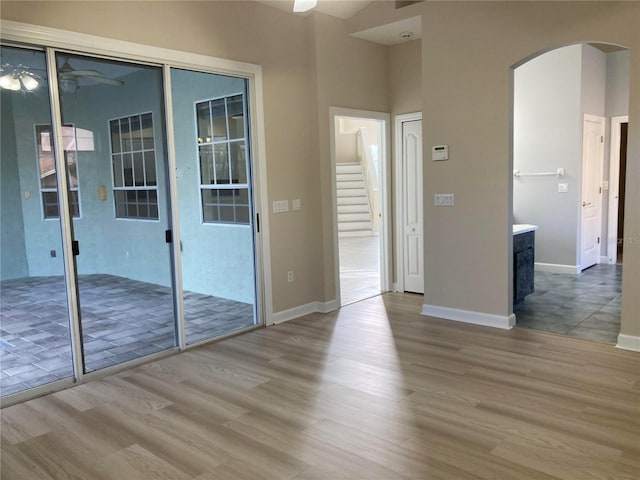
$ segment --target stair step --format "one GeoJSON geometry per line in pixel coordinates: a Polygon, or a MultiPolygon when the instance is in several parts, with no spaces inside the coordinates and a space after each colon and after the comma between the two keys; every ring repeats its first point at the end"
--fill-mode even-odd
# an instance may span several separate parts
{"type": "Polygon", "coordinates": [[[356,181],[337,181],[337,187],[338,191],[342,189],[353,189],[355,188],[359,189],[363,189],[365,188],[365,184],[363,180],[360,180],[356,181]]]}
{"type": "Polygon", "coordinates": [[[336,166],[336,173],[362,173],[362,168],[360,163],[337,163],[336,166]]]}
{"type": "Polygon", "coordinates": [[[368,209],[368,201],[367,197],[359,196],[343,196],[337,198],[337,206],[350,205],[366,205],[368,209]]]}
{"type": "Polygon", "coordinates": [[[371,230],[355,230],[351,231],[339,231],[338,236],[340,237],[338,238],[353,237],[370,237],[375,235],[373,231],[371,230]]]}
{"type": "MultiPolygon", "coordinates": [[[[365,202],[366,203],[354,204],[338,204],[337,209],[338,214],[347,213],[369,213],[369,205],[365,202]]],[[[350,199],[353,197],[347,197],[350,199]]]]}
{"type": "Polygon", "coordinates": [[[337,191],[337,196],[338,198],[345,197],[364,197],[366,202],[367,196],[366,189],[362,188],[352,188],[350,189],[341,189],[337,191]]]}
{"type": "Polygon", "coordinates": [[[371,222],[371,216],[369,212],[359,213],[338,213],[338,223],[361,222],[371,222]]]}
{"type": "Polygon", "coordinates": [[[338,230],[341,231],[366,230],[372,230],[372,221],[358,221],[356,222],[342,222],[338,224],[338,230]]]}
{"type": "Polygon", "coordinates": [[[347,181],[364,181],[364,175],[361,173],[336,173],[336,178],[338,182],[347,181]]]}

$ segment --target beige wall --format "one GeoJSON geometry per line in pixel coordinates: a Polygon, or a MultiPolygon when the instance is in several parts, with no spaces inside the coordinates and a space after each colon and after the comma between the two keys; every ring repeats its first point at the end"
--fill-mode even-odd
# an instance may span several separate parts
{"type": "Polygon", "coordinates": [[[310,146],[310,139],[315,138],[317,117],[310,107],[316,96],[312,77],[315,67],[312,62],[307,20],[257,3],[238,2],[18,2],[3,1],[1,15],[4,19],[80,32],[156,46],[259,64],[263,66],[267,170],[267,178],[270,200],[302,199],[303,212],[270,215],[272,276],[274,311],[280,311],[321,299],[323,260],[317,253],[321,250],[322,225],[318,220],[321,215],[318,149],[310,146]],[[295,283],[287,283],[286,270],[294,270],[295,283]]]}
{"type": "Polygon", "coordinates": [[[422,110],[422,73],[421,40],[414,40],[409,42],[396,45],[389,47],[389,58],[388,75],[390,102],[391,114],[396,115],[406,113],[418,112],[422,110]]]}
{"type": "Polygon", "coordinates": [[[384,112],[389,112],[388,90],[386,73],[387,65],[387,47],[351,37],[347,33],[345,22],[327,15],[316,13],[310,19],[314,45],[317,103],[318,150],[320,154],[320,166],[322,217],[322,251],[324,259],[324,301],[330,301],[336,298],[335,272],[333,247],[334,231],[334,221],[332,207],[332,184],[335,180],[331,176],[330,133],[329,106],[384,112]]]}
{"type": "Polygon", "coordinates": [[[436,193],[454,193],[456,205],[451,208],[440,208],[425,204],[425,271],[425,303],[504,316],[511,312],[509,273],[512,235],[509,229],[511,210],[511,67],[539,52],[560,46],[585,41],[611,42],[631,49],[631,84],[628,171],[628,195],[625,230],[626,238],[623,280],[623,303],[622,334],[640,335],[640,178],[640,37],[640,2],[424,2],[422,51],[423,113],[430,120],[424,124],[424,148],[427,153],[434,144],[450,145],[450,160],[446,162],[424,162],[425,199],[436,193]]]}

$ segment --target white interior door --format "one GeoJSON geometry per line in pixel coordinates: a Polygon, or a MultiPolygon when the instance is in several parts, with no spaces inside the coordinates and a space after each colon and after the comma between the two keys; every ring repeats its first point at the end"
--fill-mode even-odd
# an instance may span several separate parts
{"type": "Polygon", "coordinates": [[[581,244],[580,267],[583,270],[599,262],[600,256],[601,217],[602,201],[602,192],[601,188],[603,163],[605,118],[593,115],[584,115],[583,138],[582,181],[581,210],[581,244]]]}
{"type": "Polygon", "coordinates": [[[422,179],[422,120],[407,121],[402,123],[402,138],[403,146],[402,150],[403,176],[403,211],[404,287],[405,291],[420,293],[424,293],[423,250],[423,220],[422,202],[423,198],[422,179]]]}

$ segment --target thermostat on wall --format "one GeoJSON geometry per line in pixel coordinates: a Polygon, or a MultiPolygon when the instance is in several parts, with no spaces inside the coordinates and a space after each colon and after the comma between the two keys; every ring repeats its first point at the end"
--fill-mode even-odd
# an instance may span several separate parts
{"type": "Polygon", "coordinates": [[[448,145],[441,145],[437,146],[433,146],[432,149],[432,160],[435,161],[439,161],[448,160],[448,145]]]}

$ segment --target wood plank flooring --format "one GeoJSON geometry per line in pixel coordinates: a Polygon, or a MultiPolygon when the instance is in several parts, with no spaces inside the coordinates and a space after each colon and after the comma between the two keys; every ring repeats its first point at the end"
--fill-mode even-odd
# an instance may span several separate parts
{"type": "Polygon", "coordinates": [[[347,306],[338,312],[311,316],[242,335],[1,410],[1,479],[174,480],[315,479],[515,479],[638,480],[640,476],[640,354],[616,349],[612,346],[523,329],[505,331],[422,317],[419,313],[422,296],[389,294],[347,306]]]}

